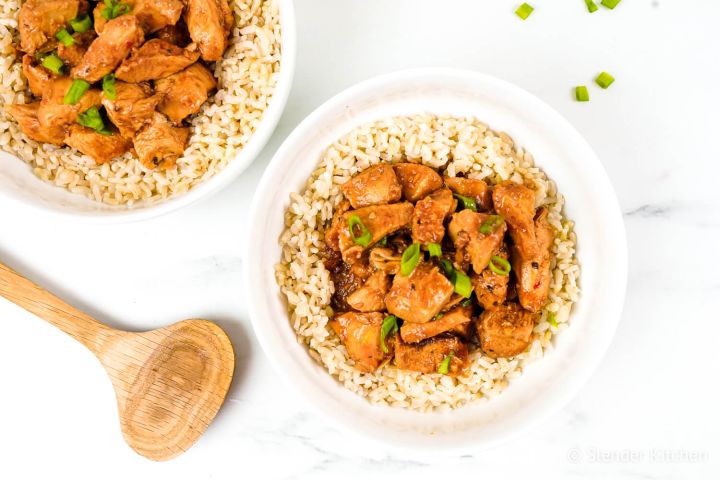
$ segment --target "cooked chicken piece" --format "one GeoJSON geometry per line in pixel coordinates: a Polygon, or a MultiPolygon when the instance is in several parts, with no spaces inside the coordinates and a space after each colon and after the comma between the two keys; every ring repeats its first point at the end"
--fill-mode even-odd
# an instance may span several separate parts
{"type": "Polygon", "coordinates": [[[393,284],[385,299],[386,307],[389,312],[406,321],[416,323],[424,323],[429,321],[439,313],[444,305],[453,294],[454,288],[451,282],[440,272],[438,268],[426,263],[420,263],[408,277],[399,274],[394,277],[393,284]]]}
{"type": "Polygon", "coordinates": [[[335,209],[331,223],[325,232],[325,242],[328,248],[339,253],[340,249],[339,243],[340,233],[344,225],[343,222],[346,221],[343,216],[350,208],[350,203],[344,198],[335,209]]]}
{"type": "Polygon", "coordinates": [[[129,57],[125,59],[117,69],[115,74],[118,79],[131,83],[160,79],[181,71],[198,60],[199,54],[193,43],[192,48],[183,49],[159,39],[151,39],[139,48],[132,51],[129,57]]]}
{"type": "Polygon", "coordinates": [[[411,343],[415,343],[441,334],[450,331],[456,327],[465,324],[469,325],[471,321],[472,307],[464,307],[460,306],[444,314],[440,313],[436,318],[429,322],[421,323],[404,322],[400,330],[400,334],[404,342],[411,343]]]}
{"type": "MultiPolygon", "coordinates": [[[[103,1],[99,1],[92,11],[93,19],[93,26],[95,31],[97,35],[100,35],[108,21],[103,17],[102,13],[107,7],[103,1]]],[[[132,0],[123,2],[128,4],[132,7],[132,0]]]]}
{"type": "MultiPolygon", "coordinates": [[[[506,301],[509,279],[509,275],[501,275],[486,267],[480,274],[474,273],[471,278],[475,293],[479,304],[486,310],[493,310],[506,301]]],[[[503,242],[500,247],[492,254],[506,260],[509,257],[507,248],[503,242]]]]}
{"type": "Polygon", "coordinates": [[[481,213],[476,213],[469,209],[464,209],[454,214],[448,226],[448,232],[456,248],[455,264],[464,269],[471,262],[475,273],[481,273],[487,266],[493,254],[501,244],[506,230],[505,222],[499,217],[481,213]],[[488,224],[493,223],[487,234],[481,232],[481,226],[488,224]]]}
{"type": "MultiPolygon", "coordinates": [[[[351,264],[356,262],[367,248],[376,243],[384,237],[408,226],[410,222],[414,206],[410,203],[401,203],[371,206],[345,212],[335,226],[339,229],[338,238],[338,244],[344,261],[351,264]],[[372,237],[366,247],[353,241],[349,226],[349,219],[356,215],[372,237]]],[[[356,238],[363,235],[355,229],[356,238]]]]}
{"type": "Polygon", "coordinates": [[[383,247],[377,247],[370,250],[369,259],[370,263],[375,269],[383,271],[388,274],[392,275],[396,274],[400,271],[400,267],[402,255],[389,248],[383,247]]]}
{"type": "Polygon", "coordinates": [[[410,163],[397,163],[394,167],[399,183],[401,184],[403,197],[408,201],[415,202],[428,195],[443,186],[442,177],[431,168],[420,164],[410,163]]]}
{"type": "Polygon", "coordinates": [[[34,65],[33,58],[31,55],[24,55],[22,63],[22,72],[28,82],[28,86],[33,94],[38,97],[42,97],[43,93],[49,88],[49,85],[53,78],[53,75],[46,69],[38,65],[34,65]]]}
{"type": "Polygon", "coordinates": [[[348,312],[336,316],[329,323],[345,345],[349,356],[355,361],[355,366],[360,370],[366,372],[374,372],[385,358],[392,355],[393,342],[386,338],[385,344],[388,349],[388,354],[383,352],[380,341],[381,329],[384,318],[383,314],[377,312],[365,313],[348,312]]]}
{"type": "Polygon", "coordinates": [[[412,220],[412,236],[413,242],[424,244],[431,243],[435,243],[440,244],[445,234],[445,230],[444,223],[447,217],[456,209],[457,203],[450,190],[443,188],[435,191],[415,204],[412,220]]]}
{"type": "Polygon", "coordinates": [[[163,113],[178,126],[186,117],[199,111],[201,106],[207,99],[209,94],[216,86],[216,80],[210,71],[200,63],[196,63],[180,72],[159,80],[155,83],[156,91],[164,96],[157,110],[163,113]]]}
{"type": "Polygon", "coordinates": [[[83,112],[92,107],[101,107],[101,91],[92,88],[85,92],[76,105],[69,105],[64,103],[64,98],[72,84],[72,79],[65,77],[58,77],[50,82],[46,89],[37,113],[40,126],[50,138],[58,138],[67,136],[69,127],[76,122],[78,114],[83,112]]]}
{"type": "Polygon", "coordinates": [[[132,84],[118,81],[115,83],[116,97],[114,101],[103,94],[102,102],[112,123],[118,128],[122,136],[131,140],[136,132],[153,120],[155,109],[162,97],[158,95],[153,95],[152,90],[147,84],[132,84]]]}
{"type": "Polygon", "coordinates": [[[179,20],[184,6],[183,1],[179,0],[135,0],[132,12],[138,19],[145,32],[150,33],[155,32],[167,26],[176,24],[179,20]]]}
{"type": "Polygon", "coordinates": [[[406,343],[399,339],[395,345],[395,360],[397,368],[425,373],[437,373],[445,359],[450,356],[447,375],[455,377],[462,374],[468,366],[468,351],[466,345],[457,337],[449,335],[431,338],[419,343],[406,343]]]}
{"type": "Polygon", "coordinates": [[[478,336],[482,350],[489,356],[494,358],[503,357],[510,357],[522,353],[529,345],[533,329],[538,315],[525,310],[515,303],[502,305],[494,310],[485,310],[477,321],[478,336]]]}
{"type": "MultiPolygon", "coordinates": [[[[331,307],[337,311],[343,311],[352,310],[351,306],[348,302],[348,297],[354,292],[363,286],[373,272],[372,267],[367,263],[367,259],[364,255],[359,261],[351,265],[341,261],[337,261],[330,269],[330,277],[334,286],[334,291],[331,300],[331,307]]],[[[335,255],[339,256],[339,252],[331,251],[335,255]]]]}
{"type": "Polygon", "coordinates": [[[525,309],[538,313],[547,303],[550,285],[550,269],[552,258],[552,247],[555,235],[554,229],[547,221],[548,210],[541,208],[534,221],[534,230],[536,241],[536,255],[529,255],[515,244],[512,249],[512,264],[518,281],[517,287],[520,303],[525,309]]]}
{"type": "Polygon", "coordinates": [[[58,56],[67,64],[74,67],[80,64],[85,53],[96,37],[95,31],[90,30],[86,32],[72,34],[75,41],[73,45],[68,47],[61,43],[58,43],[57,52],[58,56]]]}
{"type": "Polygon", "coordinates": [[[162,113],[155,112],[151,121],[135,134],[134,146],[139,159],[144,166],[151,169],[158,167],[168,169],[175,165],[176,159],[182,155],[185,149],[190,129],[174,127],[162,113]]]}
{"type": "Polygon", "coordinates": [[[92,42],[80,63],[71,72],[72,78],[80,78],[92,83],[99,81],[107,74],[112,72],[127,56],[132,49],[143,43],[144,39],[144,33],[135,15],[123,15],[107,22],[99,37],[92,42]]]}
{"type": "Polygon", "coordinates": [[[399,201],[401,197],[401,188],[392,166],[385,164],[380,164],[368,168],[360,173],[354,176],[341,187],[342,192],[349,201],[353,208],[359,208],[379,204],[391,203],[399,201]]]}
{"type": "Polygon", "coordinates": [[[199,45],[203,60],[210,62],[220,60],[227,46],[227,39],[233,26],[234,20],[232,12],[226,0],[187,0],[187,6],[185,14],[185,20],[192,40],[199,45]]]}
{"type": "Polygon", "coordinates": [[[536,241],[534,227],[535,205],[535,196],[533,191],[523,185],[518,184],[511,181],[508,181],[494,187],[492,196],[495,209],[499,215],[503,216],[507,222],[510,235],[515,245],[527,256],[534,256],[536,252],[536,241]]]}
{"type": "Polygon", "coordinates": [[[363,285],[347,297],[347,303],[355,310],[362,312],[366,312],[381,311],[385,310],[385,297],[390,285],[390,280],[387,274],[382,271],[377,271],[371,275],[363,285]]]}
{"type": "Polygon", "coordinates": [[[446,185],[455,193],[464,196],[472,198],[476,201],[478,208],[482,210],[488,210],[492,208],[492,202],[491,191],[487,184],[482,180],[459,177],[452,177],[444,176],[443,179],[446,185]]]}
{"type": "Polygon", "coordinates": [[[183,48],[192,42],[191,41],[187,27],[182,19],[175,24],[166,26],[155,33],[156,38],[183,48]]]}
{"type": "Polygon", "coordinates": [[[26,0],[22,5],[18,18],[18,26],[20,37],[21,48],[25,53],[33,54],[49,40],[54,39],[57,32],[63,28],[69,21],[77,16],[81,0],[26,0]]]}
{"type": "Polygon", "coordinates": [[[38,142],[47,143],[52,143],[58,145],[62,145],[64,140],[64,132],[60,132],[53,137],[51,133],[58,133],[41,128],[39,123],[37,114],[40,106],[39,102],[29,104],[24,104],[8,105],[4,107],[5,111],[17,121],[24,134],[29,138],[38,142]]]}
{"type": "Polygon", "coordinates": [[[65,139],[66,144],[93,158],[97,164],[102,164],[108,162],[130,150],[132,143],[122,137],[116,132],[111,135],[104,135],[99,133],[92,129],[77,124],[73,124],[69,130],[69,134],[65,139]]]}

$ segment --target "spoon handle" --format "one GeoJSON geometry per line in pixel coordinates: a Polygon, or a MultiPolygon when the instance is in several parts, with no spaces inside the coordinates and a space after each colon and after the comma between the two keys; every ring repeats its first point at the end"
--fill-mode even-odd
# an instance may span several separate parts
{"type": "Polygon", "coordinates": [[[0,295],[19,306],[27,310],[50,323],[77,340],[96,354],[106,339],[116,331],[104,325],[85,313],[73,307],[51,293],[35,284],[0,262],[0,295]]]}

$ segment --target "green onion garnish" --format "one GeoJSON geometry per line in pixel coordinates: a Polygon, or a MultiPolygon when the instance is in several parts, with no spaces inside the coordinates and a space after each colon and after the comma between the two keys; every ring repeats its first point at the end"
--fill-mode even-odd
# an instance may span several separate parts
{"type": "Polygon", "coordinates": [[[108,129],[106,127],[98,109],[96,107],[92,107],[84,112],[79,114],[76,122],[83,126],[90,128],[103,135],[110,135],[113,133],[108,129]]]}
{"type": "Polygon", "coordinates": [[[522,20],[526,20],[534,10],[532,6],[527,3],[523,3],[515,12],[517,16],[521,18],[522,20]]]}
{"type": "Polygon", "coordinates": [[[63,61],[58,57],[56,53],[53,52],[45,57],[42,61],[42,66],[56,74],[61,74],[63,69],[64,65],[63,61]]]}
{"type": "Polygon", "coordinates": [[[472,302],[470,298],[466,298],[460,302],[460,304],[462,307],[466,307],[470,306],[472,302]]]}
{"type": "Polygon", "coordinates": [[[472,284],[470,278],[466,274],[461,271],[456,270],[454,276],[454,291],[460,295],[466,298],[470,298],[472,294],[472,284]]]}
{"type": "Polygon", "coordinates": [[[108,21],[130,12],[130,5],[123,3],[117,3],[116,0],[104,0],[106,7],[100,12],[103,18],[108,21]]]}
{"type": "Polygon", "coordinates": [[[505,259],[501,257],[497,256],[492,256],[488,265],[491,270],[495,273],[502,276],[508,276],[512,269],[510,263],[505,259]]]}
{"type": "Polygon", "coordinates": [[[430,257],[441,257],[442,255],[442,249],[440,244],[434,243],[429,243],[427,246],[430,257]]]}
{"type": "Polygon", "coordinates": [[[447,375],[449,372],[450,364],[455,354],[454,351],[451,351],[450,354],[445,357],[441,363],[437,371],[437,373],[444,375],[447,375]]]}
{"type": "Polygon", "coordinates": [[[454,192],[453,196],[459,200],[462,205],[463,210],[464,209],[469,209],[475,212],[477,212],[477,208],[475,200],[472,198],[460,195],[454,192]]]}
{"type": "Polygon", "coordinates": [[[441,268],[445,274],[446,276],[451,277],[454,271],[454,268],[452,264],[449,260],[445,259],[441,259],[439,263],[441,268]]]}
{"type": "Polygon", "coordinates": [[[444,313],[438,313],[438,314],[434,316],[432,320],[437,320],[443,317],[444,315],[444,313]]]}
{"type": "Polygon", "coordinates": [[[585,0],[586,5],[589,12],[592,13],[593,13],[599,9],[599,7],[595,4],[593,0],[585,0]]]}
{"type": "Polygon", "coordinates": [[[382,246],[386,246],[388,241],[387,236],[386,236],[377,242],[378,245],[382,246]]]}
{"type": "Polygon", "coordinates": [[[400,272],[402,276],[406,276],[410,275],[415,268],[419,262],[420,258],[420,243],[414,243],[406,248],[402,255],[401,262],[401,268],[400,272]]]}
{"type": "Polygon", "coordinates": [[[586,86],[577,86],[575,90],[576,96],[576,100],[580,102],[585,102],[589,101],[590,97],[589,98],[589,93],[586,86]]]}
{"type": "Polygon", "coordinates": [[[115,75],[111,73],[104,76],[102,83],[103,92],[106,97],[114,101],[117,97],[115,86],[115,75]]]}
{"type": "Polygon", "coordinates": [[[504,221],[503,217],[499,215],[493,215],[481,224],[479,229],[480,233],[485,235],[489,234],[498,226],[504,221]]]}
{"type": "Polygon", "coordinates": [[[84,80],[80,79],[74,79],[63,100],[63,103],[67,105],[74,105],[78,103],[78,102],[84,94],[90,87],[90,83],[84,80]]]}
{"type": "Polygon", "coordinates": [[[64,28],[57,32],[56,36],[57,40],[61,42],[65,47],[70,47],[74,45],[75,41],[71,34],[69,33],[67,29],[64,28]]]}
{"type": "Polygon", "coordinates": [[[614,9],[620,2],[622,0],[601,0],[601,4],[606,7],[610,9],[614,9]]]}
{"type": "Polygon", "coordinates": [[[84,15],[81,17],[77,17],[74,19],[70,20],[69,24],[75,32],[79,33],[83,33],[87,31],[92,27],[93,23],[91,17],[88,15],[84,15]]]}
{"type": "Polygon", "coordinates": [[[595,80],[596,82],[601,88],[606,89],[612,84],[615,80],[613,76],[606,72],[601,72],[595,80]]]}
{"type": "Polygon", "coordinates": [[[355,243],[364,247],[367,247],[370,243],[372,239],[372,235],[370,231],[365,227],[362,221],[358,215],[354,214],[349,217],[348,222],[350,234],[352,238],[355,243]],[[357,228],[361,231],[360,235],[356,235],[355,229],[357,228]]]}
{"type": "Polygon", "coordinates": [[[554,327],[558,328],[558,324],[556,320],[556,316],[554,312],[550,312],[549,311],[547,321],[548,319],[548,323],[554,327]]]}
{"type": "Polygon", "coordinates": [[[394,335],[398,331],[397,318],[395,315],[389,315],[384,318],[381,328],[380,337],[381,348],[385,354],[389,352],[385,342],[386,337],[394,335]]]}

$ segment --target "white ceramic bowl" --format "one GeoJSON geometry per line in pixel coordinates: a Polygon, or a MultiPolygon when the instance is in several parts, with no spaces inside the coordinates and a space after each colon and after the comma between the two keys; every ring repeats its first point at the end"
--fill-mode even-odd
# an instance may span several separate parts
{"type": "Polygon", "coordinates": [[[530,94],[506,82],[479,73],[442,69],[403,71],[372,79],[346,90],[319,107],[297,127],[278,150],[262,178],[251,209],[245,268],[247,301],[256,334],[274,368],[320,412],[348,430],[364,434],[377,441],[408,450],[470,452],[505,441],[564,406],[574,396],[593,371],[611,342],[623,305],[627,272],[627,254],[623,220],[613,189],[597,157],[579,133],[554,110],[530,94]],[[506,132],[519,144],[528,150],[566,197],[566,215],[576,221],[579,261],[581,265],[581,297],[571,314],[570,327],[556,337],[556,348],[534,363],[500,395],[486,402],[474,402],[452,412],[424,413],[374,405],[343,387],[309,356],[304,346],[298,344],[272,270],[281,255],[278,240],[283,229],[283,214],[290,191],[300,191],[319,160],[320,153],[337,138],[360,124],[397,114],[428,113],[476,116],[494,129],[506,132]]]}
{"type": "Polygon", "coordinates": [[[193,203],[225,187],[246,169],[262,150],[272,134],[283,112],[291,87],[295,68],[296,52],[296,36],[294,6],[292,0],[277,0],[280,13],[282,58],[277,84],[271,101],[251,139],[234,159],[222,170],[205,182],[195,187],[185,194],[150,204],[138,204],[132,207],[106,205],[42,181],[34,175],[26,163],[5,152],[0,151],[0,200],[5,200],[19,208],[28,208],[36,213],[60,216],[84,222],[103,223],[115,223],[142,220],[161,215],[193,203]]]}

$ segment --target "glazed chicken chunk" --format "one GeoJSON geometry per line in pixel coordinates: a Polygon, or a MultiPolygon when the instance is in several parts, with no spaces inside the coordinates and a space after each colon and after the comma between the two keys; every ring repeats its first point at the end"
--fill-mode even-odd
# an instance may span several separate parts
{"type": "Polygon", "coordinates": [[[418,343],[407,343],[401,340],[397,341],[395,347],[395,359],[397,367],[401,369],[417,371],[423,373],[437,373],[444,361],[449,357],[447,376],[459,376],[465,371],[468,361],[468,350],[466,345],[458,338],[454,336],[441,336],[431,338],[418,343]]]}
{"type": "Polygon", "coordinates": [[[203,103],[207,100],[209,94],[216,86],[216,80],[210,71],[199,63],[195,63],[181,72],[171,75],[156,82],[156,91],[164,96],[157,109],[164,114],[178,126],[188,116],[198,112],[203,103]]]}
{"type": "Polygon", "coordinates": [[[98,89],[89,89],[75,105],[69,105],[64,102],[64,98],[73,83],[69,77],[58,77],[49,83],[44,94],[37,113],[40,126],[44,131],[47,137],[55,139],[58,145],[62,144],[62,140],[67,135],[69,127],[75,123],[79,114],[93,107],[101,107],[101,95],[98,89]]]}
{"type": "Polygon", "coordinates": [[[34,96],[42,97],[44,92],[48,90],[50,83],[53,79],[53,77],[48,70],[40,66],[34,64],[33,58],[30,54],[23,57],[22,67],[22,71],[28,81],[28,85],[34,96]]]}
{"type": "Polygon", "coordinates": [[[414,202],[419,200],[436,190],[442,187],[443,184],[441,176],[431,168],[423,165],[412,163],[397,163],[394,167],[398,180],[402,188],[402,194],[406,201],[414,202]]]}
{"type": "Polygon", "coordinates": [[[153,33],[169,25],[174,25],[180,20],[184,5],[182,0],[134,0],[134,7],[132,12],[138,19],[142,27],[146,33],[153,33]]]}
{"type": "Polygon", "coordinates": [[[122,15],[108,22],[99,37],[93,41],[79,64],[73,68],[71,74],[73,78],[79,78],[92,83],[99,81],[106,75],[112,72],[127,56],[132,49],[142,44],[144,40],[144,33],[135,15],[122,15]]]}
{"type": "Polygon", "coordinates": [[[132,51],[129,57],[122,61],[115,74],[118,79],[130,83],[136,83],[164,78],[183,70],[197,61],[200,55],[193,44],[190,48],[184,49],[159,39],[151,39],[139,48],[132,51]]]}
{"type": "Polygon", "coordinates": [[[533,191],[523,185],[508,181],[494,187],[492,196],[495,210],[506,220],[509,232],[514,244],[527,255],[535,255],[536,243],[534,226],[535,206],[535,196],[533,191]]]}
{"type": "Polygon", "coordinates": [[[226,0],[186,0],[187,5],[185,13],[185,19],[192,41],[198,44],[203,60],[210,62],[220,60],[227,45],[228,37],[233,25],[233,15],[226,0]]]}
{"type": "Polygon", "coordinates": [[[524,251],[517,245],[513,245],[511,260],[517,279],[517,290],[521,306],[532,312],[539,312],[547,303],[550,285],[550,270],[552,258],[551,252],[554,239],[554,231],[547,221],[548,211],[544,208],[539,210],[534,221],[534,230],[536,241],[536,246],[534,255],[524,251]]]}
{"type": "Polygon", "coordinates": [[[432,243],[440,244],[445,234],[444,222],[455,209],[457,204],[450,190],[443,188],[435,191],[423,199],[417,202],[414,209],[412,219],[412,241],[423,244],[432,243]]]}
{"type": "Polygon", "coordinates": [[[52,137],[45,129],[41,128],[38,118],[38,110],[40,106],[39,102],[27,104],[8,105],[4,107],[6,113],[13,117],[18,123],[23,133],[29,138],[38,142],[43,142],[57,144],[62,144],[64,137],[64,133],[60,132],[58,136],[52,137]]]}
{"type": "Polygon", "coordinates": [[[385,299],[386,306],[389,312],[406,321],[416,323],[423,323],[428,322],[440,312],[443,306],[449,299],[453,293],[454,288],[451,282],[441,273],[437,267],[427,263],[420,263],[409,276],[395,275],[392,285],[385,299]]]}
{"type": "Polygon", "coordinates": [[[168,169],[175,165],[175,160],[183,154],[189,133],[189,129],[174,127],[162,113],[155,112],[150,122],[137,132],[134,138],[134,147],[141,163],[148,168],[153,169],[157,167],[168,169]]]}
{"type": "Polygon", "coordinates": [[[502,244],[506,228],[505,222],[500,217],[487,214],[477,213],[469,209],[464,209],[454,214],[448,226],[448,232],[455,245],[456,251],[455,263],[463,267],[470,263],[476,273],[481,273],[487,266],[493,254],[502,244]]]}
{"type": "Polygon", "coordinates": [[[467,307],[459,306],[446,313],[440,313],[431,322],[421,323],[404,322],[400,330],[400,334],[403,341],[409,343],[414,343],[448,332],[465,325],[469,326],[472,319],[472,311],[471,307],[467,307]]]}
{"type": "Polygon", "coordinates": [[[482,180],[459,177],[450,177],[446,176],[442,178],[449,189],[454,193],[474,199],[479,209],[484,210],[488,210],[492,208],[492,204],[491,191],[487,184],[482,180]]]}
{"type": "Polygon", "coordinates": [[[84,127],[77,124],[70,126],[69,134],[65,139],[66,144],[89,156],[94,159],[97,164],[106,163],[126,153],[132,146],[131,142],[116,133],[109,135],[99,133],[92,129],[84,127]]]}
{"type": "Polygon", "coordinates": [[[54,40],[57,32],[66,26],[69,21],[78,15],[81,0],[26,0],[22,5],[18,18],[18,28],[20,35],[20,47],[26,53],[33,54],[50,40],[54,40]]]}
{"type": "Polygon", "coordinates": [[[538,315],[525,310],[515,302],[500,306],[494,310],[487,310],[483,312],[477,321],[478,336],[482,350],[489,356],[494,358],[515,356],[526,350],[529,345],[533,329],[538,315]]]}
{"type": "Polygon", "coordinates": [[[368,168],[359,174],[354,176],[341,187],[343,193],[350,203],[353,208],[359,208],[378,204],[398,202],[401,197],[401,188],[392,166],[385,164],[380,164],[368,168]]]}
{"type": "Polygon", "coordinates": [[[371,372],[375,371],[392,350],[393,343],[386,339],[387,355],[383,350],[380,342],[381,330],[384,317],[379,312],[366,313],[347,312],[336,316],[328,323],[340,338],[345,346],[349,356],[355,361],[355,365],[360,371],[371,372]]]}
{"type": "Polygon", "coordinates": [[[347,297],[347,303],[355,310],[362,312],[374,312],[385,310],[385,297],[390,285],[390,280],[388,275],[384,271],[380,270],[372,274],[365,282],[362,287],[357,289],[347,297]]]}
{"type": "Polygon", "coordinates": [[[162,97],[158,95],[154,95],[151,88],[145,84],[133,84],[118,81],[115,85],[116,94],[115,99],[111,99],[103,94],[102,103],[110,120],[119,130],[121,135],[126,138],[132,139],[135,133],[154,119],[155,109],[162,97]]]}
{"type": "Polygon", "coordinates": [[[58,56],[69,66],[74,67],[80,64],[85,53],[96,37],[95,33],[92,31],[81,33],[77,33],[73,34],[74,44],[70,46],[66,46],[58,42],[57,51],[58,56]]]}
{"type": "MultiPolygon", "coordinates": [[[[486,310],[492,310],[504,303],[507,297],[508,287],[510,276],[498,274],[487,267],[481,274],[473,273],[471,278],[475,294],[479,304],[486,310]]],[[[506,260],[509,258],[509,251],[504,243],[492,254],[506,260]]]]}

